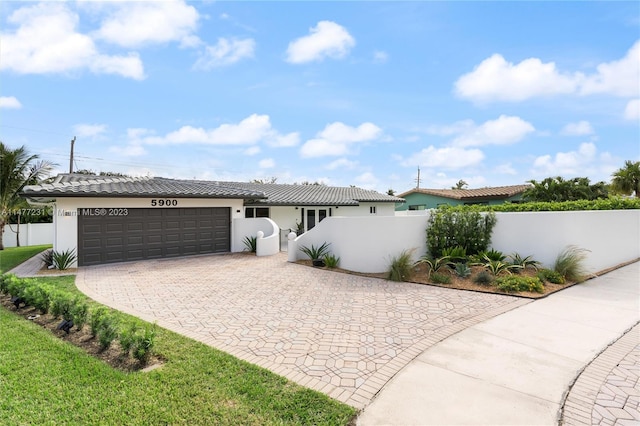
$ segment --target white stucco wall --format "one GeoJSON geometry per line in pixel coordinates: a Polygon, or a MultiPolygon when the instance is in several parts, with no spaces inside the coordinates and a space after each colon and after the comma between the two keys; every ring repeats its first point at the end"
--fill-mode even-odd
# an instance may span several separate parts
{"type": "MultiPolygon", "coordinates": [[[[54,250],[61,251],[73,249],[77,252],[78,230],[77,209],[82,208],[183,208],[208,207],[229,207],[231,211],[231,220],[244,217],[243,200],[237,199],[198,199],[166,197],[179,200],[176,207],[155,207],[151,206],[151,200],[160,198],[94,198],[70,197],[68,198],[60,198],[56,201],[54,209],[54,219],[55,229],[53,239],[54,250]]],[[[243,251],[243,244],[238,245],[231,238],[231,252],[243,251]]]]}
{"type": "MultiPolygon", "coordinates": [[[[593,273],[640,258],[640,210],[618,210],[610,211],[545,212],[517,213],[496,213],[497,221],[492,237],[491,247],[508,254],[516,252],[523,256],[531,255],[546,266],[551,267],[559,253],[570,244],[589,250],[585,263],[586,270],[593,273]]],[[[392,217],[334,217],[324,221],[312,230],[298,237],[289,244],[289,260],[303,259],[305,255],[298,250],[300,246],[319,245],[328,241],[332,253],[340,257],[340,266],[353,271],[378,273],[387,271],[392,257],[399,255],[404,250],[413,250],[414,260],[426,253],[426,231],[428,216],[403,215],[392,217]]]]}
{"type": "Polygon", "coordinates": [[[244,251],[246,248],[244,241],[246,237],[255,237],[262,233],[262,238],[258,238],[257,243],[257,250],[256,255],[263,256],[275,254],[280,251],[280,244],[279,242],[280,234],[278,226],[274,221],[268,218],[237,218],[233,220],[232,233],[233,246],[241,248],[234,251],[244,251]]]}

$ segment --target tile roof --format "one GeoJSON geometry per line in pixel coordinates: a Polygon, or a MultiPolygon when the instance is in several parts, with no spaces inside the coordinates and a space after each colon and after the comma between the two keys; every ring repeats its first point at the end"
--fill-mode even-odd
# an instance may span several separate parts
{"type": "Polygon", "coordinates": [[[417,193],[437,196],[454,199],[461,200],[488,199],[495,199],[508,198],[522,193],[531,186],[527,184],[517,185],[494,187],[489,187],[474,189],[434,189],[416,188],[400,194],[399,197],[405,197],[408,195],[417,193]]]}
{"type": "Polygon", "coordinates": [[[403,199],[376,192],[355,187],[335,187],[316,185],[260,184],[256,183],[186,180],[178,180],[156,177],[118,177],[69,174],[61,174],[56,177],[53,183],[28,186],[24,188],[22,195],[31,198],[82,197],[147,197],[151,196],[164,197],[197,198],[243,198],[253,204],[270,205],[335,205],[340,206],[357,205],[361,202],[404,202],[403,199]]]}
{"type": "Polygon", "coordinates": [[[256,200],[254,204],[268,205],[272,206],[303,205],[313,206],[324,205],[348,206],[350,205],[357,206],[360,202],[397,203],[404,202],[403,199],[374,191],[355,187],[336,187],[320,185],[276,184],[248,183],[244,182],[227,182],[227,184],[249,190],[262,192],[266,195],[266,199],[256,200]]]}
{"type": "Polygon", "coordinates": [[[187,180],[178,180],[155,177],[118,177],[66,174],[57,176],[53,183],[27,186],[22,190],[22,195],[32,198],[81,197],[146,197],[150,196],[192,198],[241,198],[245,199],[264,198],[264,193],[227,185],[223,182],[214,182],[204,183],[187,180]]]}

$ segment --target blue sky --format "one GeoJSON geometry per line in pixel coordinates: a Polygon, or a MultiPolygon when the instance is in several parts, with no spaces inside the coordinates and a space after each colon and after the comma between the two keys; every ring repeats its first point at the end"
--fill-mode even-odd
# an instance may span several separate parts
{"type": "Polygon", "coordinates": [[[449,188],[462,178],[471,188],[516,184],[552,176],[587,176],[593,181],[606,180],[627,160],[640,161],[640,5],[636,2],[229,2],[140,1],[10,2],[0,3],[0,139],[11,147],[26,146],[30,151],[59,164],[57,171],[68,171],[70,141],[75,135],[75,168],[169,177],[243,181],[276,177],[279,183],[321,182],[338,186],[354,185],[384,192],[391,188],[399,193],[415,187],[418,166],[421,170],[421,188],[449,188]]]}

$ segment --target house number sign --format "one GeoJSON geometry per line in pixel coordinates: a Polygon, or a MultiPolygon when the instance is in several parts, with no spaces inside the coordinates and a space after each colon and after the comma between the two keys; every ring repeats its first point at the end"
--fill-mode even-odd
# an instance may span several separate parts
{"type": "Polygon", "coordinates": [[[151,206],[156,206],[160,207],[169,206],[177,206],[178,204],[178,200],[176,199],[151,199],[151,206]]]}

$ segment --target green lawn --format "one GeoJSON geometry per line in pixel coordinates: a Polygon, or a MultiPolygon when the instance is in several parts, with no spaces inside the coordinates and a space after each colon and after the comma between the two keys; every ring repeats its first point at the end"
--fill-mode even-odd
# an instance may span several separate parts
{"type": "MultiPolygon", "coordinates": [[[[315,391],[300,386],[267,370],[240,360],[230,355],[159,327],[155,350],[167,360],[164,366],[148,373],[124,373],[113,369],[105,363],[86,354],[78,348],[59,339],[46,330],[0,307],[0,424],[22,425],[33,424],[90,424],[253,425],[347,425],[356,414],[356,410],[315,391]]],[[[73,276],[38,278],[76,293],[73,276]]]]}
{"type": "Polygon", "coordinates": [[[36,246],[14,247],[0,250],[0,273],[4,273],[12,269],[16,266],[24,262],[24,261],[53,246],[49,245],[38,245],[36,246]]]}

